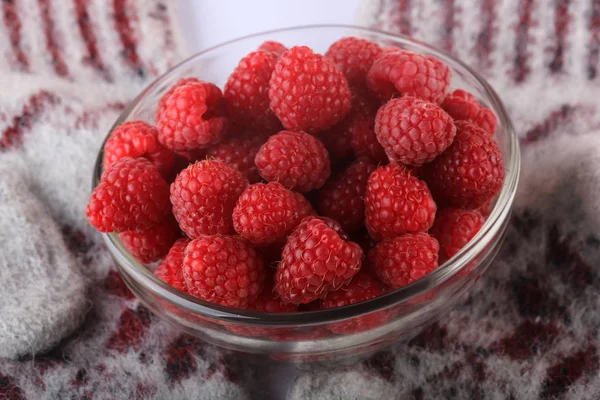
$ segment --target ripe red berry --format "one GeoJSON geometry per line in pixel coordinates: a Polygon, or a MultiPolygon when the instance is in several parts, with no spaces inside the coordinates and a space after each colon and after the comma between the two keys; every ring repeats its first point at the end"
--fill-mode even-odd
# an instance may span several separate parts
{"type": "MultiPolygon", "coordinates": [[[[186,78],[181,78],[164,93],[159,100],[157,108],[157,114],[165,109],[166,101],[173,92],[179,88],[188,84],[193,83],[193,84],[198,83],[203,83],[199,79],[192,77],[188,77],[186,78]]],[[[155,119],[158,120],[158,114],[155,119]]]]}
{"type": "Polygon", "coordinates": [[[440,203],[450,207],[473,209],[479,207],[499,193],[502,187],[504,176],[502,153],[493,139],[482,129],[467,121],[459,121],[455,123],[457,130],[455,140],[449,148],[425,168],[424,175],[436,199],[440,203]]]}
{"type": "Polygon", "coordinates": [[[364,156],[370,157],[376,161],[387,161],[387,158],[381,146],[377,141],[373,128],[375,115],[379,106],[379,101],[368,94],[366,89],[351,88],[352,98],[352,105],[351,110],[343,120],[328,130],[321,133],[320,137],[330,154],[331,158],[340,160],[351,158],[353,154],[357,157],[364,156]]]}
{"type": "Polygon", "coordinates": [[[345,232],[351,233],[357,230],[364,222],[364,198],[368,179],[371,173],[375,170],[376,166],[367,158],[360,158],[348,167],[345,171],[329,180],[320,192],[318,207],[321,214],[327,217],[334,219],[340,223],[345,232]]]}
{"type": "MultiPolygon", "coordinates": [[[[319,309],[328,309],[346,306],[375,298],[385,293],[386,289],[383,284],[366,272],[362,271],[355,275],[350,283],[342,288],[328,293],[326,297],[319,302],[319,309]]],[[[371,329],[384,324],[387,314],[384,312],[379,311],[373,313],[343,321],[329,324],[328,327],[332,332],[342,334],[350,334],[371,329]]]]}
{"type": "Polygon", "coordinates": [[[233,211],[233,225],[236,232],[242,237],[257,246],[265,246],[282,241],[291,233],[304,217],[308,216],[305,204],[299,204],[295,193],[276,182],[266,184],[260,183],[248,186],[241,195],[233,211]]]}
{"type": "Polygon", "coordinates": [[[375,130],[378,140],[385,150],[390,162],[400,162],[404,164],[419,166],[431,161],[449,147],[454,139],[456,131],[452,118],[438,105],[424,101],[418,98],[409,96],[393,99],[380,108],[375,119],[375,130]]]}
{"type": "Polygon", "coordinates": [[[257,168],[254,162],[255,157],[261,146],[265,143],[266,139],[258,135],[248,134],[247,135],[231,137],[218,144],[207,149],[206,154],[206,158],[226,163],[235,167],[247,178],[250,183],[258,182],[260,179],[257,168]]]}
{"type": "Polygon", "coordinates": [[[186,285],[190,294],[207,301],[227,306],[239,308],[246,308],[248,304],[256,300],[263,288],[266,276],[266,270],[262,259],[251,246],[239,237],[215,235],[215,236],[202,235],[189,243],[186,249],[183,265],[183,275],[186,285]]]}
{"type": "Polygon", "coordinates": [[[177,239],[181,237],[181,232],[177,223],[173,217],[169,215],[164,221],[145,230],[128,231],[119,234],[120,238],[127,249],[136,259],[145,264],[154,262],[162,258],[166,255],[173,244],[177,239]]]}
{"type": "Polygon", "coordinates": [[[212,83],[200,82],[190,82],[179,86],[169,93],[160,101],[156,116],[159,141],[168,148],[177,151],[187,151],[205,148],[216,143],[221,140],[225,132],[227,120],[224,116],[224,103],[220,89],[212,83]]]}
{"type": "Polygon", "coordinates": [[[283,53],[277,63],[271,78],[269,90],[270,106],[287,130],[302,131],[313,133],[328,129],[343,119],[350,110],[351,102],[350,90],[346,78],[333,62],[321,55],[315,53],[306,46],[296,46],[283,53]]]}
{"type": "Polygon", "coordinates": [[[158,142],[158,130],[144,121],[129,121],[115,128],[106,142],[104,146],[104,170],[117,161],[125,157],[135,158],[142,157],[146,158],[156,165],[161,174],[166,177],[171,173],[175,163],[175,154],[158,142]]]}
{"type": "Polygon", "coordinates": [[[483,217],[488,218],[491,213],[493,209],[493,198],[491,198],[491,199],[487,201],[482,205],[476,209],[483,217]]]}
{"type": "Polygon", "coordinates": [[[169,212],[169,189],[166,182],[159,172],[156,166],[146,159],[140,158],[135,159],[126,157],[112,164],[103,174],[100,182],[91,195],[86,211],[89,222],[101,232],[122,232],[132,230],[143,230],[161,222],[169,212]]]}
{"type": "Polygon", "coordinates": [[[397,94],[414,96],[433,103],[440,103],[444,98],[449,82],[439,69],[439,65],[431,60],[428,56],[417,54],[404,50],[386,52],[374,62],[367,75],[367,81],[369,88],[383,100],[388,100],[397,94]]]}
{"type": "Polygon", "coordinates": [[[156,268],[154,272],[155,276],[164,282],[177,289],[183,292],[187,292],[187,290],[183,276],[183,262],[185,250],[190,241],[188,238],[183,238],[178,240],[174,243],[166,256],[156,268]]]}
{"type": "Polygon", "coordinates": [[[485,218],[477,211],[472,211],[456,209],[440,209],[437,214],[435,222],[430,231],[431,235],[437,238],[442,250],[449,259],[460,251],[476,234],[481,228],[485,222],[485,218]]]}
{"type": "Polygon", "coordinates": [[[370,114],[363,114],[355,117],[352,123],[351,130],[351,145],[354,151],[355,157],[367,157],[376,163],[388,163],[388,158],[384,149],[378,140],[374,129],[376,113],[374,112],[370,114]]]}
{"type": "Polygon", "coordinates": [[[259,46],[257,50],[261,51],[274,53],[279,56],[289,49],[285,46],[279,42],[275,41],[265,41],[259,46]]]}
{"type": "Polygon", "coordinates": [[[439,245],[436,239],[425,233],[408,233],[393,239],[388,239],[381,242],[372,250],[368,253],[367,260],[369,267],[383,283],[395,289],[405,286],[417,280],[435,270],[438,266],[438,261],[439,245]]]}
{"type": "Polygon", "coordinates": [[[283,251],[282,258],[277,270],[275,278],[275,289],[284,302],[297,304],[308,303],[318,298],[322,298],[329,292],[338,289],[349,282],[362,266],[363,250],[355,243],[343,240],[335,230],[329,227],[325,221],[315,217],[306,217],[290,236],[283,251]]]}
{"type": "Polygon", "coordinates": [[[365,202],[365,223],[371,236],[377,240],[396,237],[407,232],[423,232],[428,230],[434,222],[436,210],[436,205],[426,183],[411,175],[406,168],[397,164],[392,164],[375,169],[369,178],[366,191],[365,202]]]}
{"type": "Polygon", "coordinates": [[[432,62],[437,73],[438,78],[442,83],[443,88],[444,86],[444,96],[446,95],[446,91],[450,86],[452,78],[452,73],[449,67],[444,63],[440,60],[434,56],[430,55],[425,55],[426,58],[432,62]]]}
{"type": "Polygon", "coordinates": [[[276,181],[289,189],[304,193],[321,187],[330,176],[330,162],[328,153],[323,144],[315,137],[303,132],[283,131],[270,137],[266,143],[261,147],[256,156],[255,162],[261,176],[270,183],[276,181]]]}
{"type": "Polygon", "coordinates": [[[271,313],[292,312],[296,312],[298,308],[297,304],[286,303],[282,302],[280,298],[275,294],[272,287],[266,286],[256,300],[248,305],[248,309],[258,311],[271,313]]]}
{"type": "Polygon", "coordinates": [[[333,61],[346,77],[350,85],[366,85],[366,76],[375,59],[381,55],[382,51],[381,47],[377,44],[365,39],[361,39],[354,37],[345,37],[334,42],[329,48],[325,54],[325,56],[333,61]]]}
{"type": "MultiPolygon", "coordinates": [[[[279,313],[294,312],[298,311],[298,306],[290,303],[286,304],[274,293],[272,284],[267,281],[261,293],[258,298],[247,305],[247,309],[257,311],[271,313],[279,313]]],[[[238,335],[256,337],[262,336],[277,340],[279,335],[282,331],[281,329],[265,327],[253,326],[238,324],[228,324],[225,325],[228,330],[238,335]]]]}
{"type": "Polygon", "coordinates": [[[305,216],[316,216],[316,213],[311,204],[302,194],[295,192],[294,193],[297,202],[298,212],[299,214],[305,216]]]}
{"type": "Polygon", "coordinates": [[[271,133],[279,130],[281,125],[277,117],[269,107],[269,82],[279,55],[270,52],[256,51],[249,54],[242,59],[228,79],[224,91],[224,96],[227,101],[229,113],[232,123],[238,126],[264,130],[271,133]]]}
{"type": "Polygon", "coordinates": [[[347,159],[352,157],[354,153],[351,144],[351,125],[352,120],[349,114],[346,118],[328,130],[321,132],[319,138],[326,148],[330,155],[331,159],[342,160],[347,159]]]}
{"type": "Polygon", "coordinates": [[[465,120],[470,121],[493,136],[495,132],[497,123],[497,119],[494,113],[489,109],[479,104],[475,97],[471,94],[463,90],[458,89],[446,96],[442,104],[442,108],[455,120],[465,120]]]}
{"type": "Polygon", "coordinates": [[[212,234],[225,234],[233,232],[232,213],[238,198],[244,190],[248,183],[239,171],[234,167],[219,161],[206,160],[195,163],[189,166],[181,172],[171,186],[170,197],[173,208],[173,212],[182,230],[191,238],[195,238],[201,235],[212,234]]]}

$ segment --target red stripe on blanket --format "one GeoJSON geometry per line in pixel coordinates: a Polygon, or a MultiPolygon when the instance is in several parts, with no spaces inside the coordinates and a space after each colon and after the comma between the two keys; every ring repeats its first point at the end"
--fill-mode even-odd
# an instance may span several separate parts
{"type": "Polygon", "coordinates": [[[100,72],[100,73],[105,80],[110,80],[109,76],[101,57],[97,44],[97,39],[93,29],[88,10],[88,0],[74,0],[75,11],[77,18],[77,22],[80,34],[85,44],[87,51],[87,55],[84,59],[83,62],[88,64],[100,72]]]}
{"type": "Polygon", "coordinates": [[[528,64],[528,59],[527,44],[530,40],[529,35],[529,30],[532,20],[533,0],[522,0],[519,12],[519,21],[516,28],[517,32],[515,40],[515,47],[516,55],[514,61],[514,79],[518,82],[523,82],[527,77],[530,71],[530,68],[528,64]]]}
{"type": "Polygon", "coordinates": [[[547,136],[556,129],[559,124],[564,122],[571,117],[576,107],[564,103],[560,108],[550,113],[548,117],[536,125],[526,133],[521,142],[525,145],[533,143],[547,136]]]}
{"type": "Polygon", "coordinates": [[[136,41],[128,12],[131,8],[126,6],[127,0],[113,0],[113,4],[115,23],[116,29],[123,47],[123,55],[128,65],[134,69],[141,77],[144,73],[140,57],[137,52],[137,41],[136,41]]]}
{"type": "Polygon", "coordinates": [[[593,79],[597,76],[600,47],[600,1],[595,0],[591,0],[592,6],[589,28],[591,36],[589,47],[588,64],[588,75],[589,79],[593,79]]]}
{"type": "Polygon", "coordinates": [[[442,38],[441,42],[442,44],[442,48],[448,52],[452,53],[454,49],[453,32],[455,24],[455,9],[454,0],[444,0],[444,16],[442,38]]]}
{"type": "Polygon", "coordinates": [[[556,41],[553,58],[549,65],[550,70],[554,72],[558,72],[562,70],[564,62],[563,55],[565,44],[566,33],[567,33],[569,27],[570,17],[568,13],[569,4],[569,0],[557,0],[556,5],[554,22],[555,38],[556,41]]]}
{"type": "Polygon", "coordinates": [[[64,77],[68,75],[68,69],[63,59],[60,47],[57,42],[56,36],[55,25],[51,15],[51,6],[49,0],[39,0],[39,5],[42,17],[42,21],[44,32],[46,39],[46,45],[51,55],[54,70],[59,75],[64,77]]]}
{"type": "Polygon", "coordinates": [[[399,33],[405,35],[410,36],[412,32],[411,14],[412,2],[411,0],[398,0],[398,8],[399,14],[398,25],[399,33]]]}
{"type": "Polygon", "coordinates": [[[543,385],[543,391],[540,397],[544,399],[557,398],[567,392],[571,385],[585,375],[593,375],[597,370],[599,363],[596,346],[591,344],[586,348],[564,358],[548,369],[546,373],[547,377],[543,385]]]}
{"type": "Polygon", "coordinates": [[[21,388],[15,384],[13,380],[10,376],[6,376],[0,373],[0,398],[4,399],[19,400],[24,400],[25,396],[21,388]]]}
{"type": "Polygon", "coordinates": [[[481,10],[480,8],[482,24],[480,33],[479,33],[476,45],[476,53],[482,68],[487,69],[491,68],[492,66],[491,54],[495,47],[496,31],[495,23],[496,19],[496,7],[497,3],[496,0],[483,0],[481,3],[481,10]]]}
{"type": "Polygon", "coordinates": [[[0,135],[0,151],[16,146],[22,143],[22,137],[23,135],[43,113],[48,105],[56,104],[58,98],[46,91],[40,91],[40,92],[30,97],[23,107],[23,108],[20,114],[13,117],[12,122],[0,135]]]}
{"type": "Polygon", "coordinates": [[[200,356],[204,355],[204,344],[199,340],[193,337],[184,334],[176,338],[173,342],[169,344],[165,350],[164,357],[166,361],[165,371],[170,381],[174,382],[178,382],[189,377],[196,372],[197,368],[196,359],[200,356]]]}
{"type": "Polygon", "coordinates": [[[123,311],[120,318],[118,330],[108,339],[107,348],[116,350],[122,353],[126,352],[130,349],[138,349],[142,342],[143,338],[143,334],[151,322],[151,314],[146,308],[139,306],[135,311],[128,308],[123,311]]]}
{"type": "Polygon", "coordinates": [[[2,2],[2,6],[4,22],[9,32],[11,46],[17,61],[23,70],[29,71],[29,60],[21,46],[21,24],[20,19],[13,1],[11,0],[6,0],[2,2]]]}

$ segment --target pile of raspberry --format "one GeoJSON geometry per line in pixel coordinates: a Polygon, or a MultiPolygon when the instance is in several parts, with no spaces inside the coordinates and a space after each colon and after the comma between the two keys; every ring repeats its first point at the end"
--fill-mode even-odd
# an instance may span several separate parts
{"type": "MultiPolygon", "coordinates": [[[[335,308],[366,301],[409,284],[431,272],[462,249],[481,228],[504,181],[502,154],[494,139],[497,117],[471,94],[459,88],[450,93],[451,71],[443,62],[429,55],[418,54],[399,48],[384,48],[367,40],[349,37],[334,42],[323,56],[304,46],[288,48],[278,42],[267,42],[240,60],[223,88],[190,76],[175,84],[160,98],[153,123],[133,120],[115,128],[104,147],[104,172],[88,203],[87,215],[91,224],[102,232],[116,232],[133,257],[153,268],[156,276],[176,289],[219,305],[274,313],[335,308]]],[[[386,322],[383,314],[334,323],[329,329],[335,333],[357,332],[386,322]]]]}

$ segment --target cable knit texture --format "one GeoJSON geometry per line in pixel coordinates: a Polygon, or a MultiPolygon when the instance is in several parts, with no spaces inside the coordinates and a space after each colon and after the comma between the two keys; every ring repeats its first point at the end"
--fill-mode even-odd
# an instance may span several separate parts
{"type": "Polygon", "coordinates": [[[322,370],[284,368],[249,370],[243,362],[173,330],[138,304],[119,277],[97,233],[84,220],[94,157],[108,129],[125,106],[151,79],[181,59],[182,51],[174,19],[173,1],[147,0],[7,0],[0,2],[0,320],[0,399],[74,398],[237,399],[265,397],[265,386],[258,392],[238,384],[242,380],[289,382],[274,398],[307,399],[466,398],[600,398],[599,330],[600,322],[600,232],[600,115],[598,108],[600,61],[600,3],[596,0],[371,0],[362,2],[359,23],[410,36],[452,52],[488,78],[508,107],[522,144],[523,170],[515,211],[504,246],[494,263],[457,308],[413,339],[347,368],[322,370]]]}

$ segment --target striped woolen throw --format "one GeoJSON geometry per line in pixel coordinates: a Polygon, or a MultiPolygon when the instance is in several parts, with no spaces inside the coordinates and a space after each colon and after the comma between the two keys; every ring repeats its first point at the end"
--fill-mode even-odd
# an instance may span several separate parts
{"type": "MultiPolygon", "coordinates": [[[[199,398],[208,399],[266,398],[264,393],[242,383],[247,374],[244,363],[177,332],[140,307],[120,279],[97,233],[87,225],[84,214],[94,157],[107,130],[123,107],[154,77],[182,58],[182,49],[174,21],[173,2],[154,0],[5,0],[0,3],[0,319],[0,398],[19,399],[199,398]]],[[[289,399],[483,398],[490,399],[567,398],[600,399],[599,331],[600,323],[600,216],[600,115],[597,110],[600,66],[600,2],[596,0],[426,0],[370,0],[361,9],[361,23],[418,38],[452,52],[486,76],[505,101],[522,142],[524,165],[515,213],[505,244],[497,259],[461,304],[443,319],[412,340],[357,365],[337,370],[297,371],[293,379],[271,374],[273,382],[290,381],[289,399]]]]}

